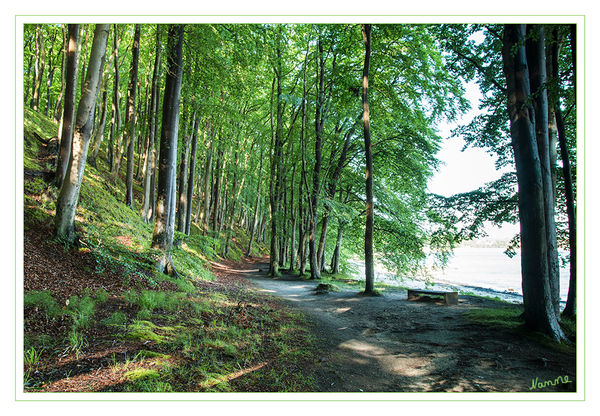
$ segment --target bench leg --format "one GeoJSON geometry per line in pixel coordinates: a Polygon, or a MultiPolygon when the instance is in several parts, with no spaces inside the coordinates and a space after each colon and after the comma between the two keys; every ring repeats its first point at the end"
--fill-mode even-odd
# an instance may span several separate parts
{"type": "Polygon", "coordinates": [[[456,293],[450,293],[444,294],[445,303],[448,305],[457,305],[458,303],[458,293],[454,292],[456,293]]]}

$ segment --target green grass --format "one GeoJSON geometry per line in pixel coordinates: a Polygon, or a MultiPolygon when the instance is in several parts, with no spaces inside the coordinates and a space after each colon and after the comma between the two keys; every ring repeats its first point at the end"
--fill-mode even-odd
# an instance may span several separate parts
{"type": "Polygon", "coordinates": [[[120,311],[115,311],[107,318],[101,321],[101,323],[107,326],[111,326],[122,327],[126,325],[128,321],[128,318],[126,314],[120,311]]]}
{"type": "Polygon", "coordinates": [[[463,316],[472,321],[495,327],[509,329],[515,329],[523,324],[521,317],[523,311],[521,307],[515,306],[513,307],[489,308],[472,309],[464,312],[463,316]]]}
{"type": "MultiPolygon", "coordinates": [[[[26,319],[39,319],[40,312],[50,321],[61,322],[60,330],[51,334],[25,333],[24,361],[28,370],[45,367],[53,379],[69,375],[57,359],[72,353],[80,360],[92,346],[110,345],[137,346],[128,352],[124,362],[115,357],[111,366],[124,374],[118,389],[126,391],[265,391],[275,385],[284,390],[311,390],[311,377],[299,375],[311,370],[315,352],[303,318],[273,306],[258,292],[229,291],[222,285],[210,286],[215,278],[209,270],[210,261],[218,261],[223,254],[225,232],[221,236],[205,235],[193,223],[191,236],[175,232],[175,239],[181,241],[173,250],[173,261],[182,278],[172,278],[155,271],[155,262],[159,253],[150,247],[154,225],[145,223],[139,214],[142,200],[135,199],[133,211],[123,203],[125,186],[121,178],[112,181],[102,151],[95,166],[86,165],[77,211],[76,224],[82,246],[96,259],[96,265],[81,271],[91,274],[116,276],[126,288],[125,292],[112,292],[110,288],[86,290],[58,303],[49,291],[27,292],[24,297],[26,319]],[[270,364],[250,372],[248,376],[236,378],[236,374],[263,362],[269,363],[285,360],[276,372],[270,364]],[[297,370],[287,375],[286,365],[297,370]]],[[[51,227],[59,189],[37,176],[32,176],[25,179],[25,227],[40,226],[51,227]]],[[[42,115],[25,108],[25,169],[50,170],[51,166],[36,159],[43,147],[33,132],[46,139],[56,135],[57,125],[42,115]]],[[[237,228],[229,247],[229,258],[240,259],[247,246],[249,237],[243,230],[237,228]]],[[[47,381],[29,370],[24,381],[26,388],[41,388],[47,381]]],[[[252,255],[265,255],[265,245],[254,242],[252,255]]],[[[134,195],[141,195],[140,183],[134,183],[134,195]]]]}
{"type": "Polygon", "coordinates": [[[63,311],[49,291],[32,291],[24,294],[24,305],[27,309],[27,307],[38,308],[44,311],[48,318],[53,319],[63,315],[63,311]]]}

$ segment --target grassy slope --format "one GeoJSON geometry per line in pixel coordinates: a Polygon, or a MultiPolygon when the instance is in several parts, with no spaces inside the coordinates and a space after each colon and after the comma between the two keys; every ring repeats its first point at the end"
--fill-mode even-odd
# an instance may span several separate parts
{"type": "MultiPolygon", "coordinates": [[[[219,279],[210,270],[210,261],[220,261],[216,253],[221,245],[221,240],[192,232],[192,236],[176,235],[182,242],[173,254],[175,264],[182,278],[176,280],[153,271],[154,252],[149,248],[153,226],[144,223],[138,212],[130,210],[123,204],[125,187],[122,181],[111,183],[103,157],[98,158],[98,168],[87,165],[82,186],[76,220],[83,247],[71,249],[50,240],[57,190],[40,176],[25,174],[25,256],[24,389],[50,391],[301,391],[313,389],[312,377],[306,370],[314,358],[311,338],[303,318],[283,308],[270,298],[235,280],[219,279]]],[[[56,135],[56,125],[39,114],[25,109],[25,171],[51,170],[51,152],[32,132],[46,139],[56,135]]],[[[141,190],[137,184],[134,190],[135,205],[139,210],[141,190]]],[[[230,257],[241,258],[241,250],[234,245],[230,257]]],[[[243,245],[248,237],[238,232],[237,239],[243,245]]]]}

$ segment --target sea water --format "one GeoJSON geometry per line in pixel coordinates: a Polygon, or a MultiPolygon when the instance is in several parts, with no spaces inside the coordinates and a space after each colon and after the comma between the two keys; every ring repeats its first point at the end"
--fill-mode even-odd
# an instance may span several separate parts
{"type": "MultiPolygon", "coordinates": [[[[454,254],[444,269],[438,270],[429,267],[423,275],[397,277],[376,264],[375,281],[422,289],[426,288],[435,290],[454,289],[467,293],[496,297],[507,301],[522,302],[521,273],[521,267],[520,252],[511,258],[506,255],[503,248],[460,247],[454,250],[454,254]]],[[[560,292],[562,303],[566,301],[569,285],[569,267],[567,262],[560,270],[560,292]]],[[[364,262],[352,262],[358,270],[359,275],[364,278],[364,262]]]]}

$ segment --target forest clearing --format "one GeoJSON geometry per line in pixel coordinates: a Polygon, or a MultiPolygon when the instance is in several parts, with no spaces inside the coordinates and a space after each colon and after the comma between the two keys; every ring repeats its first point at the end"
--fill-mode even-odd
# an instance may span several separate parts
{"type": "Polygon", "coordinates": [[[48,392],[454,392],[582,392],[577,373],[577,249],[576,245],[577,157],[577,24],[28,24],[23,25],[23,228],[22,356],[18,361],[24,394],[48,392]],[[380,263],[399,279],[421,273],[429,263],[442,270],[460,245],[485,235],[487,224],[497,225],[520,224],[520,232],[506,245],[506,255],[521,254],[522,303],[516,304],[459,291],[451,296],[407,298],[408,287],[377,282],[375,263],[380,263]],[[471,191],[446,197],[429,192],[428,183],[440,166],[440,123],[457,122],[474,105],[480,113],[454,129],[452,135],[493,155],[500,178],[471,191]],[[465,83],[476,83],[483,97],[478,104],[465,99],[465,83]],[[568,285],[560,286],[560,264],[568,264],[568,285]],[[354,276],[352,260],[364,260],[364,272],[354,276]]]}

